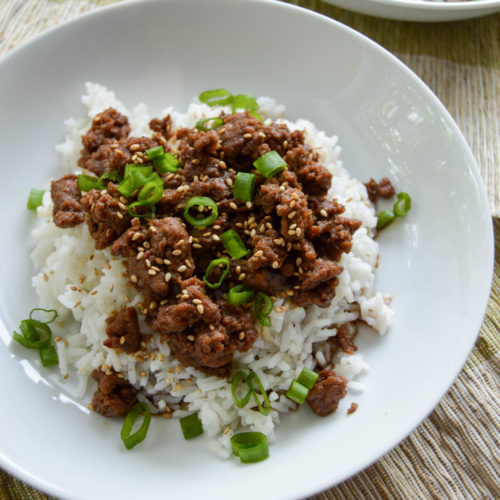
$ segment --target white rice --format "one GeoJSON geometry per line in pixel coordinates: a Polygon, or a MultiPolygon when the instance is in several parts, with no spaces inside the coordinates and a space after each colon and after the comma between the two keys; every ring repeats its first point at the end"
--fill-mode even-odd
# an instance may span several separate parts
{"type": "MultiPolygon", "coordinates": [[[[36,245],[31,255],[37,272],[32,281],[40,299],[40,307],[57,310],[59,324],[55,326],[54,337],[63,337],[57,344],[61,374],[84,402],[89,402],[96,386],[89,374],[104,363],[122,374],[131,384],[151,396],[157,406],[153,412],[165,411],[183,401],[188,404],[187,410],[174,409],[173,417],[180,417],[199,410],[205,432],[210,436],[210,448],[223,457],[230,456],[230,436],[243,429],[264,432],[273,443],[275,425],[279,424],[280,416],[296,406],[282,394],[304,367],[327,364],[329,352],[321,349],[313,356],[313,345],[337,334],[336,326],[349,321],[363,320],[382,335],[388,330],[393,313],[388,305],[388,297],[375,290],[375,268],[379,251],[377,242],[373,239],[376,217],[363,184],[349,176],[339,160],[340,149],[336,137],[329,137],[302,118],[295,123],[283,120],[290,129],[305,129],[308,143],[319,152],[322,164],[331,170],[334,177],[329,197],[336,199],[346,207],[345,216],[361,220],[363,226],[354,234],[352,251],[341,258],[343,268],[332,304],[324,309],[315,306],[290,308],[279,298],[271,315],[271,327],[263,328],[252,349],[246,353],[235,352],[234,369],[254,370],[266,388],[273,388],[269,396],[272,409],[268,416],[247,408],[237,408],[233,401],[230,385],[225,379],[207,375],[179,363],[171,353],[166,343],[160,343],[158,334],[154,334],[149,350],[157,354],[140,362],[136,357],[104,347],[102,343],[106,338],[105,321],[111,311],[140,302],[140,296],[129,286],[123,259],[113,258],[108,249],[97,251],[86,224],[67,229],[60,229],[52,222],[52,202],[49,192],[45,193],[38,215],[44,222],[32,231],[36,245]]],[[[88,117],[81,119],[70,118],[66,121],[67,133],[64,143],[56,147],[65,173],[78,172],[77,161],[82,147],[80,136],[88,130],[93,116],[111,106],[129,116],[133,135],[151,135],[148,125],[150,117],[145,106],[141,104],[129,112],[113,93],[100,85],[88,83],[82,101],[88,108],[88,117]]],[[[341,352],[335,360],[335,371],[349,380],[348,390],[362,390],[362,385],[353,379],[368,368],[360,354],[348,355],[341,352]]],[[[174,126],[193,126],[200,119],[214,115],[214,109],[194,101],[184,114],[169,108],[163,112],[170,114],[174,126]]],[[[261,115],[275,120],[284,113],[284,108],[268,97],[258,98],[261,115]]]]}

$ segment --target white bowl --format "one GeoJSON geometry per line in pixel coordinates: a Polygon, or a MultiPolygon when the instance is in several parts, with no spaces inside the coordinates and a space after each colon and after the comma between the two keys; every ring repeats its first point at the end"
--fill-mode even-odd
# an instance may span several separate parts
{"type": "Polygon", "coordinates": [[[437,2],[417,0],[325,0],[334,5],[365,14],[380,17],[399,20],[433,22],[448,21],[452,21],[478,17],[500,11],[500,0],[474,0],[462,2],[437,2]]]}
{"type": "Polygon", "coordinates": [[[298,498],[320,491],[356,473],[390,450],[426,417],[453,382],[476,339],[488,299],[493,261],[493,241],[489,208],[477,166],[456,124],[428,88],[398,60],[363,36],[323,16],[279,2],[240,0],[156,0],[125,3],[102,9],[52,29],[0,60],[0,136],[3,142],[0,191],[3,204],[0,285],[0,379],[2,383],[2,410],[0,414],[0,466],[46,492],[65,498],[146,498],[156,496],[211,499],[298,498]],[[234,460],[221,461],[205,449],[205,438],[183,442],[177,421],[155,420],[147,440],[132,451],[126,451],[118,437],[121,423],[92,414],[70,395],[53,370],[40,369],[34,354],[11,343],[12,332],[37,301],[30,285],[30,231],[35,217],[24,208],[29,190],[61,175],[54,146],[63,140],[65,118],[83,113],[79,99],[86,81],[99,82],[114,90],[128,107],[143,100],[154,114],[170,104],[182,109],[202,90],[224,86],[232,91],[272,96],[287,106],[288,118],[306,117],[330,134],[339,134],[345,166],[360,180],[389,176],[399,189],[411,193],[414,207],[408,216],[384,231],[379,238],[382,254],[377,288],[394,293],[395,323],[383,339],[374,334],[362,336],[359,345],[372,370],[364,380],[368,389],[355,399],[360,409],[349,417],[343,412],[321,419],[305,409],[284,418],[269,460],[246,467],[234,460]]]}

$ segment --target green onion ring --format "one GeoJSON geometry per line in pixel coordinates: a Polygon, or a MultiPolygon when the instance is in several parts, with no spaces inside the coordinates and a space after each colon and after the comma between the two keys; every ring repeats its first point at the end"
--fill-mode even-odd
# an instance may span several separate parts
{"type": "Polygon", "coordinates": [[[127,415],[121,430],[121,438],[126,448],[131,449],[144,440],[146,436],[151,419],[151,414],[149,409],[145,403],[137,402],[132,408],[127,415]],[[143,420],[140,427],[135,433],[131,434],[136,419],[143,414],[143,420]]]}
{"type": "Polygon", "coordinates": [[[201,131],[208,132],[206,131],[214,130],[218,128],[224,124],[224,120],[222,118],[218,117],[212,117],[204,119],[203,119],[197,122],[195,126],[195,128],[201,131]],[[211,121],[213,122],[211,126],[209,127],[205,127],[205,123],[209,122],[211,121]]]}
{"type": "Polygon", "coordinates": [[[390,224],[395,220],[395,216],[392,210],[388,209],[384,209],[386,210],[383,210],[377,214],[377,227],[376,225],[377,230],[380,230],[386,227],[390,224]]]}
{"type": "Polygon", "coordinates": [[[149,160],[152,160],[159,157],[163,156],[165,153],[163,146],[159,145],[158,147],[152,148],[146,150],[146,154],[149,160]]]}
{"type": "Polygon", "coordinates": [[[405,192],[400,192],[397,196],[397,200],[394,205],[393,208],[394,215],[397,217],[403,217],[408,213],[411,208],[411,197],[405,192]]]}
{"type": "Polygon", "coordinates": [[[56,349],[54,346],[50,345],[50,346],[43,348],[39,349],[40,360],[43,367],[47,367],[51,366],[58,365],[59,361],[56,349]]]}
{"type": "Polygon", "coordinates": [[[231,438],[232,451],[235,456],[239,457],[242,463],[255,463],[267,459],[269,456],[269,451],[267,437],[263,433],[257,432],[244,432],[233,435],[231,438]]]}
{"type": "Polygon", "coordinates": [[[218,89],[203,91],[199,96],[199,100],[203,103],[207,104],[210,106],[223,106],[232,103],[233,99],[233,95],[223,88],[218,89]]]}
{"type": "Polygon", "coordinates": [[[229,258],[225,257],[221,257],[213,260],[209,263],[204,275],[203,280],[206,286],[207,286],[211,289],[219,288],[226,277],[229,271],[230,267],[230,263],[229,258]],[[209,277],[211,270],[220,265],[220,264],[224,264],[225,268],[221,275],[219,279],[216,283],[209,282],[209,277]]]}
{"type": "Polygon", "coordinates": [[[238,172],[235,177],[234,181],[233,190],[233,196],[238,199],[246,202],[252,200],[255,186],[256,175],[251,173],[242,172],[238,172]]]}
{"type": "Polygon", "coordinates": [[[151,180],[146,183],[141,189],[138,195],[138,201],[140,201],[145,205],[153,205],[157,203],[162,199],[164,191],[163,185],[158,184],[155,180],[151,180]]]}
{"type": "Polygon", "coordinates": [[[175,173],[182,165],[181,161],[172,154],[167,152],[159,157],[154,158],[153,162],[155,166],[160,173],[167,173],[165,172],[175,173]]]}
{"type": "Polygon", "coordinates": [[[208,197],[199,196],[195,196],[190,198],[187,202],[185,206],[183,215],[185,220],[190,224],[194,226],[206,226],[210,225],[217,219],[218,215],[218,210],[216,202],[212,199],[208,197]],[[210,208],[213,212],[211,214],[205,217],[198,219],[190,215],[189,210],[194,206],[198,206],[210,208]]]}
{"type": "Polygon", "coordinates": [[[294,379],[291,384],[285,396],[299,404],[303,403],[308,395],[309,389],[295,379],[294,379]]]}
{"type": "Polygon", "coordinates": [[[228,303],[234,305],[241,305],[246,304],[251,301],[255,293],[254,289],[242,284],[239,284],[229,289],[227,300],[228,303]]]}
{"type": "Polygon", "coordinates": [[[203,428],[202,423],[197,412],[182,418],[179,420],[184,438],[187,440],[197,436],[203,434],[203,428]]]}
{"type": "Polygon", "coordinates": [[[273,303],[269,295],[259,291],[256,295],[254,300],[253,307],[254,314],[259,321],[263,326],[270,326],[271,322],[269,316],[273,308],[273,303]]]}
{"type": "Polygon", "coordinates": [[[253,164],[256,168],[266,179],[286,169],[287,165],[284,159],[275,151],[269,151],[263,155],[253,162],[253,164]]]}
{"type": "Polygon", "coordinates": [[[314,371],[307,368],[303,368],[297,379],[297,383],[298,382],[304,386],[309,390],[313,387],[317,380],[319,376],[319,374],[314,371]]]}
{"type": "Polygon", "coordinates": [[[234,230],[230,229],[221,234],[220,238],[224,246],[229,253],[231,257],[235,259],[239,259],[243,257],[249,253],[249,250],[245,246],[238,233],[234,230]]]}
{"type": "Polygon", "coordinates": [[[240,370],[233,376],[231,384],[231,390],[233,398],[238,408],[243,408],[248,402],[250,398],[253,391],[253,387],[248,376],[244,372],[240,370]],[[243,398],[237,398],[236,393],[236,388],[240,379],[247,383],[248,389],[247,393],[245,394],[243,398]]]}
{"type": "Polygon", "coordinates": [[[31,210],[36,210],[38,206],[42,205],[43,196],[45,192],[45,190],[41,189],[31,188],[27,203],[27,208],[31,210]]]}
{"type": "Polygon", "coordinates": [[[264,415],[268,415],[271,409],[270,402],[267,393],[262,384],[259,377],[255,372],[251,371],[248,377],[249,384],[252,388],[252,392],[257,405],[260,412],[264,415]],[[257,385],[257,387],[264,400],[265,406],[263,406],[256,393],[252,379],[254,379],[257,385]]]}
{"type": "Polygon", "coordinates": [[[52,309],[49,310],[41,308],[35,308],[30,311],[29,315],[29,319],[32,320],[39,321],[43,323],[48,324],[52,323],[56,319],[58,315],[56,310],[52,309]],[[37,311],[42,311],[48,314],[53,312],[53,317],[49,321],[45,321],[37,320],[31,316],[37,311]]]}
{"type": "Polygon", "coordinates": [[[140,218],[153,216],[155,213],[155,207],[149,204],[142,201],[138,201],[131,203],[127,208],[127,212],[131,217],[135,217],[140,218]],[[136,213],[133,209],[134,208],[139,206],[145,208],[149,208],[149,211],[143,214],[136,213]]]}
{"type": "Polygon", "coordinates": [[[20,328],[23,335],[21,335],[14,331],[13,338],[20,344],[27,348],[34,349],[41,349],[49,346],[52,338],[52,333],[50,328],[46,323],[31,319],[21,321],[20,328]]]}

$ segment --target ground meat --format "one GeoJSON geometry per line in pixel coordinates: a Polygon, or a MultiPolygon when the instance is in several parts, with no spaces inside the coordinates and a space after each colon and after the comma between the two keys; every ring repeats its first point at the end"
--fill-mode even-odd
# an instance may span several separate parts
{"type": "Polygon", "coordinates": [[[75,174],[70,174],[51,182],[51,195],[54,206],[53,209],[53,219],[55,224],[61,228],[73,227],[81,223],[85,220],[85,214],[82,206],[80,202],[81,195],[78,186],[78,178],[75,174]]]}
{"type": "Polygon", "coordinates": [[[319,377],[312,389],[310,390],[306,399],[313,412],[320,416],[326,416],[334,412],[337,408],[340,400],[346,395],[347,385],[347,380],[343,377],[338,375],[332,370],[325,369],[319,373],[319,377]]]}
{"type": "Polygon", "coordinates": [[[91,404],[93,409],[98,413],[106,417],[125,417],[137,400],[137,390],[115,372],[107,373],[97,369],[92,372],[92,376],[98,383],[98,388],[94,394],[91,404]]]}
{"type": "Polygon", "coordinates": [[[388,178],[384,177],[377,183],[372,177],[369,182],[364,184],[367,190],[368,196],[371,202],[375,202],[378,197],[386,198],[390,198],[396,195],[395,190],[393,186],[388,178]]]}
{"type": "Polygon", "coordinates": [[[109,193],[105,191],[98,191],[93,189],[83,196],[81,200],[82,206],[89,216],[87,222],[89,230],[95,241],[96,249],[103,249],[108,246],[129,227],[131,219],[126,210],[126,208],[120,201],[117,196],[113,196],[109,193]]]}
{"type": "Polygon", "coordinates": [[[358,408],[358,404],[353,402],[350,406],[348,410],[347,409],[347,414],[349,415],[354,413],[358,408]]]}
{"type": "Polygon", "coordinates": [[[134,307],[125,307],[117,314],[106,319],[107,328],[106,332],[109,338],[102,343],[107,347],[119,349],[127,353],[132,353],[140,350],[141,338],[137,314],[134,307]]]}
{"type": "Polygon", "coordinates": [[[352,322],[340,325],[337,330],[337,334],[335,338],[342,349],[345,353],[351,354],[355,353],[358,349],[354,342],[355,336],[357,335],[357,331],[356,324],[352,322]]]}

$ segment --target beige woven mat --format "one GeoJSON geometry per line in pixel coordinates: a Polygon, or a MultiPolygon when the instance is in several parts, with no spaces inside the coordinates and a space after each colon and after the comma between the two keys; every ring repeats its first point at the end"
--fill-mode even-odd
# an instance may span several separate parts
{"type": "MultiPolygon", "coordinates": [[[[500,219],[494,219],[496,256],[494,280],[488,308],[477,343],[458,379],[437,408],[405,441],[375,464],[338,486],[316,496],[311,500],[356,499],[500,499],[500,362],[498,333],[500,329],[500,219]]],[[[341,21],[360,31],[387,48],[417,73],[436,94],[454,117],[469,143],[481,170],[488,192],[492,214],[500,215],[500,14],[463,22],[431,24],[408,23],[378,19],[349,12],[321,1],[309,0],[292,0],[291,3],[311,9],[341,21]]],[[[82,13],[121,0],[0,0],[0,56],[47,28],[82,13]]],[[[0,470],[0,500],[48,499],[44,495],[0,470]]]]}

